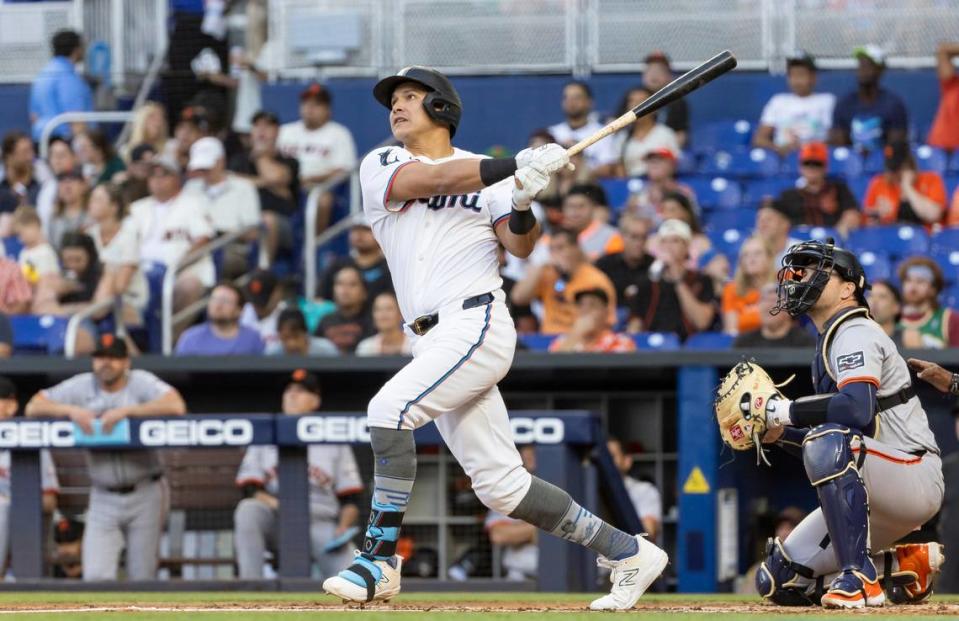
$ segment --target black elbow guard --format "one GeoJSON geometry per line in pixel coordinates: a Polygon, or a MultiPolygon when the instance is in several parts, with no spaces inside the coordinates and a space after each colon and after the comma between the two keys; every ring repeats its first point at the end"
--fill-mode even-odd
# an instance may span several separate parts
{"type": "Polygon", "coordinates": [[[513,175],[517,171],[517,166],[515,158],[487,158],[480,160],[479,169],[481,180],[486,187],[494,184],[513,175]]]}
{"type": "Polygon", "coordinates": [[[249,484],[244,484],[241,488],[242,493],[244,498],[249,498],[255,495],[259,491],[263,489],[262,485],[251,483],[247,483],[249,484]]]}
{"type": "Polygon", "coordinates": [[[790,406],[790,418],[794,426],[799,427],[813,427],[826,422],[829,404],[834,394],[819,395],[804,397],[794,400],[790,406]]]}

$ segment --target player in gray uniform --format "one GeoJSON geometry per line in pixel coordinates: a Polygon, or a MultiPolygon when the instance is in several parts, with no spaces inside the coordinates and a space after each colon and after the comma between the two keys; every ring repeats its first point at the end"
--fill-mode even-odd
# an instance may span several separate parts
{"type": "MultiPolygon", "coordinates": [[[[359,531],[356,525],[359,516],[358,499],[364,488],[352,450],[348,445],[310,445],[307,453],[310,487],[310,532],[312,556],[323,579],[331,576],[352,559],[353,546],[348,545],[359,531]]],[[[278,481],[277,474],[278,452],[276,446],[252,446],[247,449],[235,480],[247,497],[238,504],[234,514],[236,556],[240,579],[258,579],[263,577],[264,554],[267,548],[275,549],[278,526],[278,481]]],[[[294,372],[282,396],[283,414],[300,415],[317,412],[321,404],[321,388],[316,376],[301,369],[294,372]]]]}
{"type": "MultiPolygon", "coordinates": [[[[10,477],[11,457],[9,450],[1,450],[0,455],[0,577],[4,576],[9,549],[10,533],[9,517],[11,493],[11,481],[10,477]]],[[[59,492],[59,484],[54,463],[48,450],[40,450],[40,458],[43,514],[52,514],[56,507],[57,496],[59,492]]],[[[10,419],[15,415],[18,409],[17,391],[14,383],[6,377],[0,377],[0,420],[10,419]]]]}
{"type": "MultiPolygon", "coordinates": [[[[169,502],[168,493],[157,451],[144,450],[97,450],[87,452],[91,488],[83,545],[83,580],[116,580],[121,551],[126,546],[126,575],[131,580],[155,579],[159,543],[169,502]]],[[[102,334],[93,355],[93,372],[80,374],[36,394],[26,406],[27,417],[52,416],[69,418],[87,434],[93,431],[94,421],[99,421],[104,433],[109,433],[117,422],[130,417],[183,415],[187,407],[178,391],[148,371],[131,369],[126,342],[112,334],[102,334]]]]}
{"type": "Polygon", "coordinates": [[[883,605],[888,591],[893,601],[918,601],[928,596],[942,560],[942,546],[934,543],[891,546],[934,516],[941,506],[944,490],[939,451],[921,404],[914,391],[907,366],[890,337],[870,318],[864,294],[868,286],[862,268],[854,254],[836,247],[830,242],[807,241],[790,247],[779,275],[779,300],[772,312],[786,311],[794,317],[805,314],[814,322],[820,334],[812,372],[816,395],[793,400],[773,397],[765,406],[768,430],[764,439],[802,457],[809,480],[816,489],[820,504],[784,541],[772,540],[756,579],[759,593],[775,603],[846,608],[883,605]]]}

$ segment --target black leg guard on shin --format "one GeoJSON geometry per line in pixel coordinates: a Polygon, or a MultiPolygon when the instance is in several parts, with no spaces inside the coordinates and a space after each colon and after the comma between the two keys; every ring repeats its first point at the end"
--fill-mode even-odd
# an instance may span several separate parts
{"type": "Polygon", "coordinates": [[[762,597],[781,606],[808,606],[817,605],[823,593],[823,577],[815,577],[811,569],[793,561],[785,551],[781,541],[777,538],[770,538],[767,543],[765,560],[758,570],[755,577],[757,590],[762,597]]]}

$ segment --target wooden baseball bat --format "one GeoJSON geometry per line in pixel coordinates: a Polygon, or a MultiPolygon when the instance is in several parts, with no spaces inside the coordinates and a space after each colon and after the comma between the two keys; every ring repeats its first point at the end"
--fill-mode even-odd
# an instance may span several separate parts
{"type": "Polygon", "coordinates": [[[571,156],[576,155],[591,145],[629,125],[639,118],[655,112],[661,108],[675,101],[736,67],[737,60],[729,50],[725,50],[697,67],[675,79],[635,107],[609,123],[601,129],[567,149],[567,154],[571,156]]]}

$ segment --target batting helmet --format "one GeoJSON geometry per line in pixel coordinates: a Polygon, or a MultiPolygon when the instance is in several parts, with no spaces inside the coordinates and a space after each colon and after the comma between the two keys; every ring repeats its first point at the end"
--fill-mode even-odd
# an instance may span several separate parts
{"type": "Polygon", "coordinates": [[[783,267],[778,274],[779,287],[777,305],[772,309],[775,314],[783,310],[792,316],[799,316],[809,311],[820,296],[834,270],[844,281],[851,282],[856,286],[856,298],[861,306],[868,306],[864,292],[870,288],[863,269],[857,257],[852,253],[835,245],[831,238],[824,242],[816,240],[805,241],[791,246],[782,260],[783,267]],[[809,277],[803,280],[803,273],[811,269],[814,273],[809,277]]]}
{"type": "Polygon", "coordinates": [[[402,69],[395,75],[382,79],[374,87],[373,92],[375,99],[388,109],[391,109],[391,100],[392,94],[396,87],[405,82],[414,82],[430,91],[424,99],[424,107],[428,116],[435,121],[448,126],[451,138],[454,136],[462,114],[462,102],[456,90],[448,78],[437,70],[421,66],[411,66],[402,69]]]}

